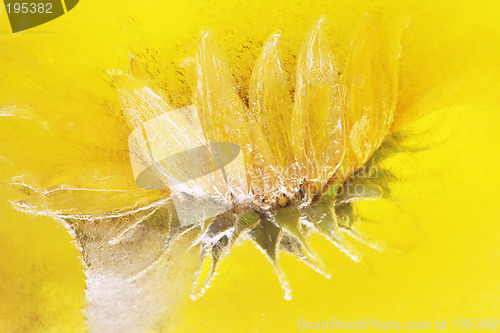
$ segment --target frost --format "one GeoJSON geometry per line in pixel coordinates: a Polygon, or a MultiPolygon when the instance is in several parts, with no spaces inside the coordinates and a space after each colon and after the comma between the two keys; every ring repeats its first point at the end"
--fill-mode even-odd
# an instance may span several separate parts
{"type": "Polygon", "coordinates": [[[13,106],[9,106],[0,108],[0,117],[15,117],[25,119],[29,119],[33,118],[29,110],[29,106],[23,106],[11,105],[13,106]]]}

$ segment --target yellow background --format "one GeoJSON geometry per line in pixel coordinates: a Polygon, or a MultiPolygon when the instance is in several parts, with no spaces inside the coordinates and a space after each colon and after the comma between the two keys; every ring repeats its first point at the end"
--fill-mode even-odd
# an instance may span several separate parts
{"type": "Polygon", "coordinates": [[[0,332],[84,332],[84,276],[77,252],[64,228],[49,218],[31,216],[14,211],[8,202],[23,197],[8,185],[13,176],[25,173],[45,177],[55,170],[102,161],[127,162],[126,143],[128,131],[120,117],[115,91],[109,84],[108,69],[127,69],[128,53],[137,54],[176,107],[187,105],[191,97],[186,82],[178,68],[185,58],[194,54],[200,30],[212,30],[226,53],[239,85],[246,87],[253,64],[265,39],[280,28],[290,50],[296,50],[309,27],[324,14],[328,19],[332,46],[340,60],[345,58],[354,29],[363,12],[382,12],[387,19],[409,14],[410,24],[403,35],[397,128],[416,122],[421,133],[413,143],[430,148],[422,152],[397,156],[386,163],[403,178],[394,186],[397,202],[363,204],[359,210],[373,221],[365,225],[366,232],[386,241],[394,251],[377,252],[359,244],[365,258],[361,265],[351,262],[326,241],[316,236],[312,242],[334,276],[328,281],[291,257],[282,256],[283,267],[295,292],[292,301],[285,301],[270,263],[248,242],[241,245],[221,264],[220,273],[205,296],[196,302],[180,302],[163,325],[168,332],[290,332],[298,329],[297,320],[315,321],[373,319],[380,321],[431,321],[459,319],[500,319],[500,214],[498,190],[500,99],[500,4],[496,1],[260,1],[112,1],[82,0],[71,12],[51,22],[17,34],[11,34],[4,8],[0,9],[0,107],[14,104],[32,109],[36,121],[0,116],[0,332]],[[44,127],[57,128],[58,135],[43,137],[44,127]]]}

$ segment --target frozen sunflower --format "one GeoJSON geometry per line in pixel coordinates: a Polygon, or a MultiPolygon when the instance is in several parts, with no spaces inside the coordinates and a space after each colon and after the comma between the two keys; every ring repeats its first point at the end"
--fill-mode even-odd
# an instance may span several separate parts
{"type": "Polygon", "coordinates": [[[110,163],[108,167],[95,170],[87,168],[84,174],[72,174],[71,170],[51,179],[35,180],[24,176],[14,178],[14,184],[21,186],[30,197],[13,204],[17,209],[31,213],[50,215],[65,224],[81,249],[88,279],[111,288],[118,283],[133,283],[156,269],[176,241],[187,237],[191,248],[199,246],[200,260],[191,294],[194,300],[206,291],[220,261],[238,240],[249,238],[272,262],[287,299],[291,298],[290,287],[278,263],[279,251],[291,253],[321,274],[330,277],[318,256],[308,244],[308,235],[315,232],[323,235],[354,261],[361,257],[345,236],[349,235],[378,250],[381,245],[365,236],[356,228],[360,222],[351,204],[358,200],[374,200],[389,195],[390,172],[379,167],[379,160],[389,152],[397,151],[400,138],[391,131],[398,100],[398,63],[403,22],[383,24],[375,17],[364,15],[353,38],[346,60],[332,53],[325,36],[325,19],[319,20],[304,38],[293,69],[284,61],[279,32],[275,33],[265,43],[249,79],[248,98],[244,98],[217,44],[210,34],[203,33],[195,56],[184,63],[183,69],[194,93],[191,104],[181,114],[171,106],[172,102],[147,74],[144,64],[132,57],[128,74],[114,69],[109,84],[116,87],[122,106],[121,116],[131,133],[140,133],[141,143],[132,134],[129,142],[132,161],[145,165],[140,171],[149,167],[161,182],[157,189],[151,189],[151,179],[134,179],[127,166],[110,163]],[[206,208],[206,192],[216,193],[210,199],[226,207],[214,213],[205,211],[196,216],[196,204],[206,208]],[[176,161],[154,160],[154,151],[167,152],[173,150],[181,152],[176,161]],[[206,147],[199,160],[188,159],[183,153],[194,147],[206,147]],[[186,224],[172,196],[183,195],[183,217],[192,216],[186,224]],[[224,178],[222,188],[211,178],[200,177],[209,174],[224,178]],[[230,159],[224,160],[224,143],[230,144],[230,159]],[[142,155],[133,149],[142,144],[147,152],[142,155]],[[225,164],[237,163],[237,168],[224,168],[225,164]],[[162,125],[154,127],[147,125],[159,120],[162,125]],[[200,122],[195,124],[190,117],[194,115],[200,122]]]}

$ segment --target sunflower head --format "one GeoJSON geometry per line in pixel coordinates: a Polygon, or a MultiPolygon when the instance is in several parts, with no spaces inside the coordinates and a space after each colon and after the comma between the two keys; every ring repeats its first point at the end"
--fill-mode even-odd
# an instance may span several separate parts
{"type": "MultiPolygon", "coordinates": [[[[213,37],[204,31],[195,56],[186,61],[184,70],[193,91],[192,104],[178,110],[148,76],[141,63],[131,56],[129,72],[112,71],[113,81],[122,105],[122,117],[132,133],[129,138],[129,148],[135,180],[143,189],[131,185],[103,196],[102,200],[119,202],[120,198],[141,198],[134,206],[121,209],[102,209],[99,214],[83,214],[77,209],[53,209],[75,194],[75,187],[37,188],[31,198],[14,204],[18,209],[51,215],[66,222],[81,245],[88,266],[98,243],[105,241],[110,249],[130,240],[126,234],[135,229],[159,231],[167,246],[187,234],[198,234],[191,246],[200,246],[200,261],[192,293],[193,300],[205,293],[220,260],[226,256],[238,239],[250,238],[272,262],[288,300],[291,296],[290,289],[278,262],[279,251],[290,252],[318,272],[328,277],[323,265],[306,240],[311,232],[322,234],[356,262],[361,257],[346,239],[347,234],[379,250],[379,244],[363,236],[356,228],[357,218],[351,203],[362,199],[374,200],[388,194],[388,184],[392,179],[390,174],[377,166],[382,156],[399,149],[397,136],[392,135],[391,129],[397,106],[400,40],[404,25],[400,22],[384,25],[375,17],[364,15],[355,33],[347,59],[341,59],[331,51],[326,38],[325,19],[320,19],[306,35],[297,54],[294,75],[284,68],[281,33],[275,33],[264,44],[248,81],[248,91],[243,94],[213,37]]],[[[145,274],[158,259],[151,258],[152,264],[126,273],[131,276],[145,274]]],[[[136,239],[133,243],[147,244],[144,240],[136,239]]],[[[17,184],[27,186],[25,180],[18,180],[17,184]]]]}

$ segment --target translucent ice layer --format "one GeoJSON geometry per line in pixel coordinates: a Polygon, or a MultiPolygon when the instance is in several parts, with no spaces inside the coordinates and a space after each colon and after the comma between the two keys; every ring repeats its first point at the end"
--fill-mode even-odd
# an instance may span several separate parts
{"type": "MultiPolygon", "coordinates": [[[[125,171],[114,174],[96,169],[94,181],[68,185],[66,173],[43,181],[20,176],[13,181],[29,194],[28,199],[14,203],[16,208],[33,213],[50,215],[63,220],[83,251],[89,285],[89,297],[99,298],[99,286],[107,288],[116,283],[139,288],[147,282],[139,282],[157,269],[173,244],[183,239],[189,239],[187,248],[198,250],[200,259],[190,297],[196,299],[206,291],[221,259],[225,257],[238,239],[250,239],[272,263],[287,298],[291,299],[291,290],[279,263],[279,252],[292,253],[307,265],[326,277],[330,276],[307,240],[311,232],[321,233],[354,261],[359,261],[361,256],[348,240],[354,238],[375,249],[382,249],[383,245],[363,235],[356,226],[358,219],[352,203],[361,200],[377,200],[388,195],[387,183],[391,173],[381,168],[375,173],[367,172],[380,161],[379,149],[399,151],[398,141],[390,134],[397,102],[399,43],[404,25],[397,22],[385,27],[374,17],[364,16],[354,37],[344,67],[329,46],[325,19],[319,20],[306,35],[297,56],[295,75],[291,77],[283,66],[280,33],[275,33],[265,42],[249,79],[248,100],[242,99],[240,89],[215,39],[209,33],[202,33],[198,49],[191,60],[192,104],[175,110],[161,92],[148,84],[146,71],[132,58],[129,73],[113,72],[113,78],[122,106],[123,117],[130,130],[129,147],[134,178],[125,171]]],[[[2,109],[3,115],[11,115],[15,110],[2,109]]]]}

